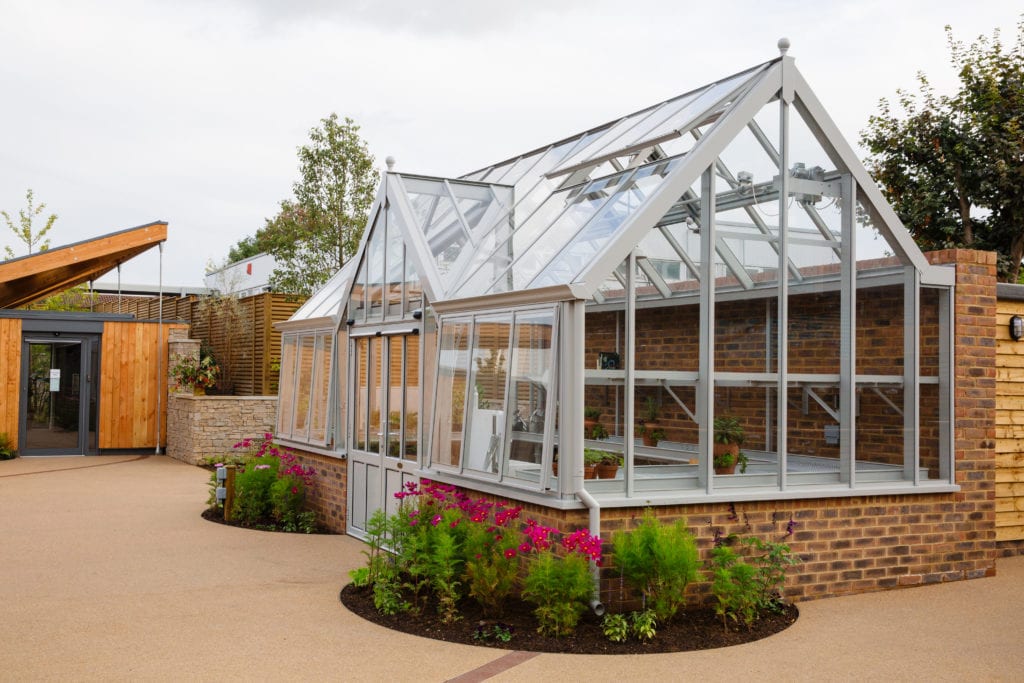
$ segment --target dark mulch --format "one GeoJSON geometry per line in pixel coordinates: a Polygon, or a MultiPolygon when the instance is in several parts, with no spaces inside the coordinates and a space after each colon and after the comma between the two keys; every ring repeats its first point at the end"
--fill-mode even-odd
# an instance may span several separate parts
{"type": "Polygon", "coordinates": [[[632,638],[625,643],[613,643],[603,635],[599,618],[588,611],[582,618],[573,636],[561,638],[542,636],[536,632],[536,622],[530,604],[512,600],[500,619],[486,619],[474,601],[466,600],[459,604],[463,619],[453,624],[442,624],[431,604],[418,613],[408,612],[392,616],[383,616],[374,608],[372,590],[348,585],[341,590],[340,601],[352,612],[374,623],[405,633],[451,642],[525,651],[583,654],[640,654],[712,649],[755,641],[778,633],[796,621],[799,612],[795,606],[787,605],[782,612],[764,614],[749,630],[742,626],[725,629],[711,608],[681,612],[669,623],[658,625],[656,638],[644,644],[632,638]],[[510,642],[504,643],[493,639],[481,640],[475,637],[481,625],[488,630],[497,622],[511,627],[513,635],[510,642]]]}
{"type": "MultiPolygon", "coordinates": [[[[262,520],[255,524],[248,524],[237,521],[226,521],[223,517],[223,510],[216,508],[207,508],[202,513],[202,517],[206,520],[230,526],[266,531],[273,531],[285,533],[300,533],[298,532],[286,532],[282,529],[278,528],[274,520],[270,519],[262,520]]],[[[333,535],[338,533],[318,524],[312,534],[322,534],[333,535]]]]}

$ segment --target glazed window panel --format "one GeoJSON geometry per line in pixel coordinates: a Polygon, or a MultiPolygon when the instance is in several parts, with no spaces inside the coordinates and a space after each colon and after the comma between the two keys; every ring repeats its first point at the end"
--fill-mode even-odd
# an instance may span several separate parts
{"type": "Polygon", "coordinates": [[[348,345],[347,335],[339,334],[335,346],[336,356],[334,364],[337,380],[336,421],[333,427],[332,431],[336,448],[345,448],[347,444],[347,421],[349,400],[348,399],[348,357],[347,353],[348,345]]]}
{"type": "Polygon", "coordinates": [[[420,337],[416,335],[411,335],[404,338],[405,342],[405,362],[404,366],[405,380],[405,388],[403,396],[404,436],[404,444],[403,459],[416,462],[418,453],[418,433],[420,409],[419,366],[420,337]]]}
{"type": "Polygon", "coordinates": [[[469,319],[442,321],[440,331],[440,342],[431,454],[435,465],[452,468],[460,467],[462,452],[463,418],[466,399],[469,350],[469,338],[471,323],[469,319]]]}
{"type": "Polygon", "coordinates": [[[382,416],[384,387],[383,348],[384,338],[374,337],[369,340],[370,351],[369,356],[370,370],[368,391],[369,401],[369,441],[367,450],[371,452],[379,452],[381,439],[383,435],[382,425],[386,424],[386,416],[382,416]]]}
{"type": "Polygon", "coordinates": [[[309,432],[309,414],[312,378],[316,344],[316,338],[312,335],[302,335],[299,340],[297,363],[297,372],[293,426],[291,437],[295,439],[307,439],[309,432]]]}
{"type": "Polygon", "coordinates": [[[310,441],[321,444],[326,442],[326,436],[331,366],[333,355],[333,338],[327,334],[320,334],[318,338],[315,357],[314,376],[311,401],[310,434],[310,441]]]}
{"type": "Polygon", "coordinates": [[[552,389],[553,345],[555,314],[553,310],[516,313],[509,369],[511,375],[507,409],[512,411],[508,457],[505,463],[505,476],[539,486],[541,479],[540,466],[543,461],[543,442],[547,421],[548,393],[552,389]]]}
{"type": "Polygon", "coordinates": [[[505,428],[506,386],[508,374],[509,342],[513,319],[511,315],[476,317],[473,350],[470,368],[470,391],[467,400],[466,458],[465,467],[475,471],[495,475],[499,472],[505,428]]]}
{"type": "Polygon", "coordinates": [[[281,436],[290,436],[291,432],[293,407],[295,402],[295,379],[296,339],[295,335],[285,335],[282,339],[282,352],[280,366],[279,388],[280,398],[277,423],[277,433],[281,436]]]}
{"type": "Polygon", "coordinates": [[[368,442],[368,428],[369,397],[368,390],[369,368],[369,338],[359,338],[354,341],[353,345],[355,356],[355,365],[356,383],[354,389],[355,411],[353,432],[355,441],[354,446],[357,450],[367,450],[368,442]]]}

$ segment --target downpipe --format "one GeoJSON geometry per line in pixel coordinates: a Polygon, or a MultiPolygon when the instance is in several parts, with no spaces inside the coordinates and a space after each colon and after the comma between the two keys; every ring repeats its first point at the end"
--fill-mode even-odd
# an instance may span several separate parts
{"type": "MultiPolygon", "coordinates": [[[[600,523],[601,511],[599,502],[583,487],[582,460],[579,466],[577,485],[575,494],[580,501],[587,507],[589,515],[589,533],[595,537],[600,537],[600,523]]],[[[600,567],[592,560],[590,561],[593,586],[593,596],[589,604],[592,611],[596,616],[603,616],[606,610],[604,605],[600,600],[600,567]]]]}

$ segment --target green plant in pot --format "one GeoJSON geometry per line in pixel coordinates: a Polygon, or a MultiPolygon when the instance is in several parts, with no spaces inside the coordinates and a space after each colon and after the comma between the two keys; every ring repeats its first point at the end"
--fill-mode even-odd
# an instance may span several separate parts
{"type": "Polygon", "coordinates": [[[615,477],[619,468],[623,463],[623,455],[602,450],[596,452],[602,454],[601,460],[597,463],[596,470],[597,479],[610,479],[615,477]]]}
{"type": "Polygon", "coordinates": [[[589,433],[599,422],[602,412],[600,408],[589,406],[584,407],[584,430],[589,433]]]}
{"type": "Polygon", "coordinates": [[[665,434],[658,421],[660,419],[661,405],[653,396],[648,396],[641,411],[641,418],[637,426],[637,432],[642,438],[645,446],[656,447],[659,441],[665,438],[665,434]]]}
{"type": "Polygon", "coordinates": [[[737,463],[741,465],[741,473],[746,471],[747,457],[738,449],[745,439],[744,429],[738,418],[731,416],[719,416],[714,419],[713,428],[713,445],[714,467],[716,474],[734,474],[737,463]]]}
{"type": "Polygon", "coordinates": [[[607,452],[603,450],[584,448],[584,479],[592,479],[596,477],[596,469],[598,464],[602,462],[607,452]]]}

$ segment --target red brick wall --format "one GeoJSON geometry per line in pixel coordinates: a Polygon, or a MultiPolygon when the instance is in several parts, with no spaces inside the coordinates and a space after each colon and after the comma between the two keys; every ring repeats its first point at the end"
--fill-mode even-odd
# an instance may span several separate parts
{"type": "Polygon", "coordinates": [[[292,451],[300,461],[304,467],[313,467],[316,471],[316,485],[308,500],[311,509],[316,512],[318,521],[324,526],[337,533],[346,533],[347,460],[313,453],[292,447],[292,451]]]}

